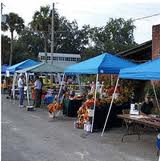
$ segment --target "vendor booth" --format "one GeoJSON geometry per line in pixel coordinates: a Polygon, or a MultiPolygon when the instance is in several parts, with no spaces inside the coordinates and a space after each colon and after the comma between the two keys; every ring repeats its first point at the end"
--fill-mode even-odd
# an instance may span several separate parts
{"type": "MultiPolygon", "coordinates": [[[[89,104],[93,102],[93,110],[90,106],[89,108],[91,108],[91,111],[89,112],[91,115],[91,132],[93,131],[93,127],[95,116],[96,103],[98,84],[98,80],[99,74],[119,74],[120,69],[122,69],[128,67],[135,66],[135,64],[126,60],[108,53],[105,53],[100,55],[82,62],[70,66],[65,69],[64,74],[68,73],[83,74],[96,74],[96,80],[94,96],[94,100],[90,100],[90,102],[89,104]]],[[[88,108],[88,103],[86,103],[86,107],[88,108]]]]}
{"type": "MultiPolygon", "coordinates": [[[[121,69],[119,74],[119,78],[126,79],[144,80],[151,80],[152,85],[155,97],[157,104],[158,109],[160,109],[159,106],[159,104],[155,88],[153,80],[160,80],[160,58],[158,58],[151,61],[138,65],[137,66],[123,69],[121,69]]],[[[138,116],[141,120],[137,122],[141,123],[140,122],[142,123],[142,119],[145,119],[145,124],[149,125],[149,124],[153,126],[152,124],[154,121],[156,126],[157,123],[157,127],[159,127],[160,129],[160,119],[156,119],[149,117],[151,118],[143,118],[142,116],[138,116]],[[148,123],[151,121],[152,123],[148,123]],[[146,121],[147,121],[149,122],[146,123],[146,121]]],[[[112,106],[112,105],[114,98],[113,96],[110,108],[107,116],[103,130],[101,135],[103,136],[104,131],[109,117],[112,106]]],[[[116,85],[114,92],[115,93],[117,87],[116,85]]],[[[117,85],[119,80],[118,78],[117,85]]]]}
{"type": "Polygon", "coordinates": [[[26,60],[22,62],[18,63],[7,68],[7,72],[8,71],[11,73],[13,73],[17,70],[23,69],[29,67],[39,64],[39,62],[29,59],[27,60],[26,60]]]}
{"type": "MultiPolygon", "coordinates": [[[[26,77],[27,93],[28,106],[29,104],[30,106],[30,101],[29,97],[30,99],[29,92],[30,94],[29,87],[29,77],[30,73],[62,73],[64,70],[61,68],[57,66],[51,64],[45,63],[39,63],[39,64],[26,68],[19,70],[18,69],[15,73],[16,76],[19,73],[24,73],[26,77]]],[[[47,101],[51,100],[49,101],[51,102],[53,101],[53,97],[52,99],[50,95],[50,98],[49,95],[47,101]]],[[[13,84],[13,89],[15,89],[15,82],[16,78],[15,77],[13,84]]],[[[13,94],[14,96],[14,91],[13,94]]]]}

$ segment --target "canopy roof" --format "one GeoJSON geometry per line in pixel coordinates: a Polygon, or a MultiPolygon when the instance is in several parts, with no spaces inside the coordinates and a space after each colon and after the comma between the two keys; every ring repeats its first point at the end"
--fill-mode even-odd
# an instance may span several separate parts
{"type": "Polygon", "coordinates": [[[1,68],[1,74],[6,74],[6,70],[8,67],[8,65],[4,64],[6,65],[2,65],[1,68]]]}
{"type": "Polygon", "coordinates": [[[151,61],[149,61],[145,63],[138,65],[135,67],[128,68],[120,70],[120,72],[119,77],[121,78],[130,79],[147,80],[160,80],[160,58],[156,58],[158,59],[155,59],[151,61]]]}
{"type": "Polygon", "coordinates": [[[39,62],[29,59],[27,60],[26,60],[22,62],[16,64],[7,68],[8,71],[11,72],[15,72],[17,70],[23,69],[29,67],[39,64],[39,62]]]}
{"type": "Polygon", "coordinates": [[[32,73],[60,73],[65,71],[61,68],[57,66],[51,64],[45,63],[40,63],[40,64],[32,66],[32,67],[25,68],[21,70],[18,70],[15,72],[20,73],[27,73],[25,72],[32,73]]]}
{"type": "Polygon", "coordinates": [[[128,67],[135,66],[135,64],[126,60],[113,55],[108,53],[103,53],[105,54],[102,54],[93,58],[91,58],[87,60],[81,62],[77,64],[72,65],[66,68],[64,72],[67,73],[87,74],[118,74],[120,70],[120,69],[128,67]]]}

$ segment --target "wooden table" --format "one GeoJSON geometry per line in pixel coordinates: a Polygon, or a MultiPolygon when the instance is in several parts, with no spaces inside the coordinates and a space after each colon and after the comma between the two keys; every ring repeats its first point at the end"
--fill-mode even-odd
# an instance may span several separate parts
{"type": "Polygon", "coordinates": [[[158,128],[159,130],[160,126],[160,118],[153,117],[149,116],[139,115],[135,116],[137,115],[122,114],[124,115],[117,115],[119,118],[129,120],[136,123],[144,125],[155,128],[158,128]]]}
{"type": "Polygon", "coordinates": [[[137,130],[130,132],[129,130],[131,129],[127,128],[127,133],[124,134],[122,138],[122,142],[123,142],[123,138],[128,135],[138,135],[139,138],[140,136],[140,131],[141,130],[137,129],[137,125],[142,125],[150,127],[157,129],[160,129],[160,118],[153,117],[149,116],[139,115],[134,115],[125,114],[121,115],[118,115],[116,116],[124,120],[130,121],[134,126],[134,128],[137,130]]]}

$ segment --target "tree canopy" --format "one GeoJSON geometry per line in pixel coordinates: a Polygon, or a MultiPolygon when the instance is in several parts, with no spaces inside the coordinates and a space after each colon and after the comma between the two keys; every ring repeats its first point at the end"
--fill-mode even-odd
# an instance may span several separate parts
{"type": "MultiPolygon", "coordinates": [[[[96,27],[90,27],[90,25],[85,25],[80,28],[75,20],[70,22],[66,17],[62,16],[55,10],[54,15],[54,52],[63,53],[70,53],[81,54],[83,60],[104,52],[114,53],[118,53],[120,52],[136,46],[137,45],[134,39],[134,35],[133,35],[135,27],[132,20],[133,19],[125,20],[122,18],[115,19],[111,18],[109,20],[104,26],[96,27]]],[[[18,62],[23,59],[30,58],[37,58],[38,53],[43,51],[50,52],[51,38],[51,19],[52,11],[49,6],[41,6],[39,11],[35,12],[31,21],[28,26],[24,27],[24,22],[22,18],[17,18],[18,22],[15,23],[15,15],[18,15],[14,13],[11,14],[10,19],[6,24],[2,24],[2,29],[5,30],[9,29],[11,31],[16,31],[19,35],[18,39],[14,39],[13,48],[14,59],[13,60],[14,63],[18,62]],[[22,25],[15,25],[19,23],[22,25]]],[[[2,45],[7,41],[11,41],[6,37],[2,37],[2,45]]],[[[5,46],[2,51],[2,55],[7,50],[5,46]]],[[[12,37],[13,39],[12,34],[11,39],[12,41],[12,37]]],[[[5,63],[7,60],[5,58],[5,63]]]]}
{"type": "Polygon", "coordinates": [[[11,12],[11,13],[5,15],[6,17],[6,22],[2,22],[1,26],[3,31],[5,31],[9,30],[11,34],[11,43],[10,41],[11,47],[10,46],[11,51],[10,49],[9,61],[9,65],[12,65],[13,49],[13,45],[14,31],[18,32],[17,33],[17,34],[21,34],[20,33],[24,28],[24,21],[21,17],[20,18],[18,14],[14,13],[11,12]]]}

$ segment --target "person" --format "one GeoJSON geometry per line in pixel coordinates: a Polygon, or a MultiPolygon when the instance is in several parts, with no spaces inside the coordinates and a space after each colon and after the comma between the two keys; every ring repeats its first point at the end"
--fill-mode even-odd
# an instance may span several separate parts
{"type": "Polygon", "coordinates": [[[3,93],[5,94],[7,90],[7,82],[5,77],[3,77],[2,80],[2,85],[3,93]]]}
{"type": "Polygon", "coordinates": [[[42,84],[38,76],[36,76],[36,79],[34,84],[35,94],[35,107],[38,108],[40,107],[41,103],[41,96],[42,84]]]}
{"type": "Polygon", "coordinates": [[[23,103],[24,97],[24,77],[21,73],[20,76],[18,80],[18,84],[19,94],[19,98],[20,102],[19,103],[19,107],[24,107],[23,103]]]}
{"type": "Polygon", "coordinates": [[[141,108],[140,110],[142,114],[148,115],[152,113],[151,112],[153,108],[153,103],[148,95],[147,97],[146,95],[145,99],[146,100],[142,103],[141,108]]]}

